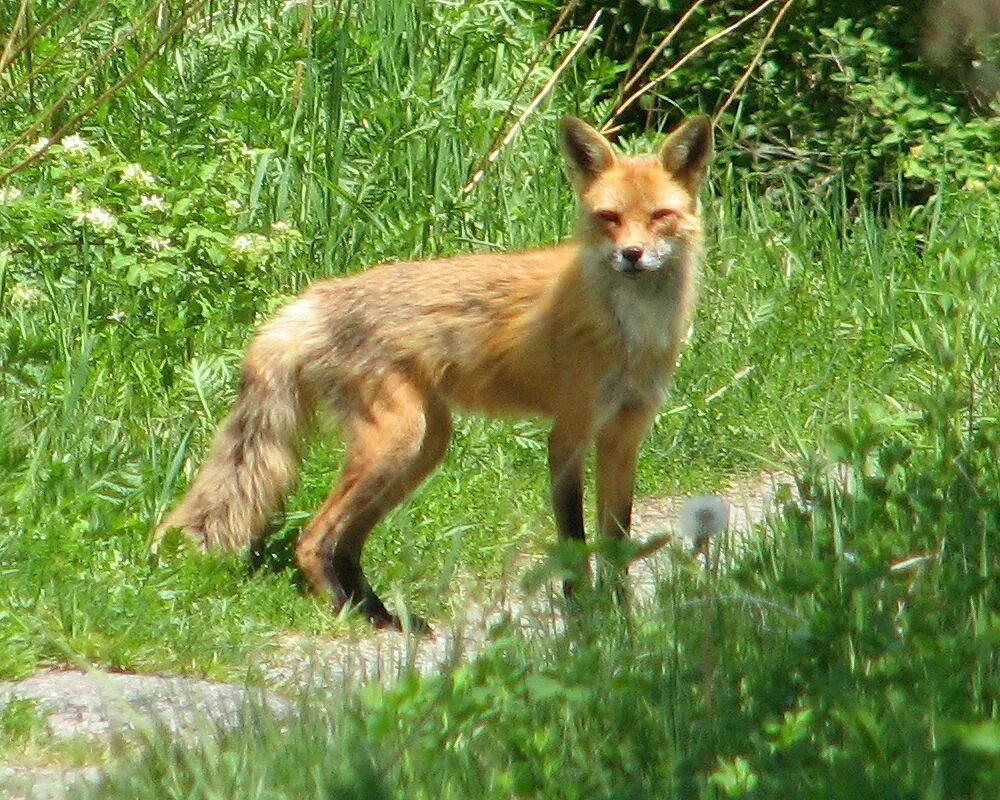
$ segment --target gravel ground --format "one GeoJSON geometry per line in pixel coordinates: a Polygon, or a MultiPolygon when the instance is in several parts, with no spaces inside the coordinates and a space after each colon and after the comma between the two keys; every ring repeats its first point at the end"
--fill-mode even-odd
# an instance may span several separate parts
{"type": "MultiPolygon", "coordinates": [[[[237,725],[248,703],[264,703],[279,713],[292,705],[281,694],[200,680],[143,675],[72,671],[41,672],[20,681],[0,683],[0,712],[14,699],[29,701],[44,720],[45,738],[53,743],[88,742],[101,761],[115,742],[116,752],[140,745],[141,733],[159,724],[180,735],[197,728],[207,721],[219,726],[237,725]]],[[[452,600],[457,611],[447,631],[439,628],[433,636],[417,638],[383,630],[334,640],[293,635],[283,636],[257,666],[268,685],[289,688],[318,685],[334,687],[374,680],[390,682],[410,667],[428,674],[457,659],[469,658],[482,648],[491,625],[504,618],[531,630],[557,630],[561,620],[547,591],[525,598],[517,580],[508,579],[492,599],[484,602],[471,587],[457,586],[452,600]]],[[[94,766],[66,768],[50,765],[0,764],[0,796],[16,800],[52,800],[63,797],[68,787],[95,781],[101,772],[94,766]]],[[[766,475],[734,485],[725,493],[730,509],[729,529],[719,546],[738,547],[764,517],[778,487],[789,484],[787,475],[766,475]]],[[[683,498],[647,498],[637,501],[634,516],[635,535],[642,538],[675,534],[683,498]]],[[[630,578],[637,603],[651,598],[658,577],[670,573],[670,548],[664,548],[630,568],[630,578]]],[[[512,570],[516,574],[531,563],[525,559],[512,570]]]]}

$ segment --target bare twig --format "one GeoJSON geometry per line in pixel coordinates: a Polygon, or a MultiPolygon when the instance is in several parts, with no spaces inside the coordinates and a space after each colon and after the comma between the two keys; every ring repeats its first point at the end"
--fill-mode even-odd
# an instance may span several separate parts
{"type": "MultiPolygon", "coordinates": [[[[303,4],[299,30],[299,42],[305,54],[309,54],[311,50],[314,7],[314,0],[308,0],[303,4]]],[[[306,60],[303,58],[296,61],[291,93],[293,109],[298,110],[301,100],[301,95],[306,73],[306,60]]]]}
{"type": "MultiPolygon", "coordinates": [[[[42,74],[50,63],[63,54],[69,43],[81,35],[108,4],[111,0],[101,0],[74,29],[62,38],[58,46],[54,48],[50,54],[39,63],[35,65],[4,91],[0,92],[0,103],[38,75],[42,74]]],[[[54,15],[42,24],[46,25],[56,16],[54,15]]],[[[19,48],[18,52],[13,55],[12,60],[18,56],[22,48],[19,48]]],[[[39,29],[35,29],[32,33],[32,37],[36,36],[39,29]]],[[[4,70],[0,68],[0,74],[4,70]]]]}
{"type": "Polygon", "coordinates": [[[776,14],[768,30],[764,36],[753,58],[742,75],[719,108],[713,113],[713,123],[717,121],[742,89],[757,66],[767,46],[774,34],[781,20],[795,0],[786,0],[776,14]]]}
{"type": "Polygon", "coordinates": [[[485,175],[486,168],[498,158],[503,148],[510,143],[526,120],[534,111],[553,87],[562,73],[589,40],[602,13],[600,8],[594,15],[578,41],[561,62],[550,77],[527,106],[497,146],[480,162],[481,166],[475,171],[462,191],[463,195],[467,195],[472,192],[485,175]]]}
{"type": "MultiPolygon", "coordinates": [[[[127,30],[101,53],[74,81],[63,93],[60,97],[41,114],[23,131],[9,142],[0,152],[0,158],[6,156],[18,145],[37,132],[39,128],[59,111],[76,89],[80,87],[89,76],[130,38],[137,33],[140,25],[150,19],[156,13],[156,5],[152,4],[138,21],[129,26],[127,30]]],[[[184,19],[195,6],[205,5],[206,0],[201,0],[191,7],[178,19],[184,19]]],[[[160,41],[156,46],[157,50],[165,40],[161,37],[160,41]]],[[[35,155],[40,155],[48,146],[37,151],[35,155]]],[[[28,163],[35,159],[31,158],[28,163]]]]}
{"type": "MultiPolygon", "coordinates": [[[[118,81],[102,93],[57,130],[53,134],[50,141],[37,148],[27,157],[2,173],[0,179],[0,185],[13,174],[38,160],[51,145],[55,141],[68,134],[75,129],[79,122],[108,100],[137,76],[175,33],[183,27],[189,18],[195,15],[207,4],[208,0],[195,0],[141,57],[133,68],[118,81]]],[[[26,135],[37,128],[66,99],[66,94],[57,104],[18,137],[0,153],[0,158],[10,151],[16,143],[22,141],[26,135]]],[[[134,32],[137,26],[132,26],[130,30],[134,32]]],[[[150,7],[155,10],[155,5],[150,7]]]]}
{"type": "Polygon", "coordinates": [[[472,176],[483,172],[488,162],[488,156],[496,150],[509,120],[513,114],[513,110],[524,88],[530,79],[534,69],[540,61],[546,49],[554,39],[577,4],[580,0],[570,0],[565,6],[557,19],[537,49],[512,94],[508,106],[501,119],[487,149],[487,153],[478,163],[472,172],[472,176]]]}
{"type": "Polygon", "coordinates": [[[646,59],[637,71],[626,81],[621,90],[621,94],[625,95],[639,80],[646,72],[652,64],[662,53],[689,19],[706,0],[696,0],[667,33],[646,59]]]}
{"type": "Polygon", "coordinates": [[[8,53],[6,47],[3,57],[0,57],[0,74],[4,71],[7,66],[17,59],[19,55],[27,49],[40,34],[61,16],[71,10],[78,4],[80,0],[70,0],[60,6],[40,24],[31,30],[28,36],[13,51],[8,53]]]}
{"type": "Polygon", "coordinates": [[[13,61],[14,42],[20,30],[25,24],[27,17],[27,9],[29,0],[22,0],[21,4],[2,52],[0,55],[0,75],[3,72],[7,65],[13,61]]]}
{"type": "Polygon", "coordinates": [[[643,95],[650,91],[711,44],[745,25],[761,14],[778,0],[764,0],[759,5],[746,15],[723,30],[708,37],[679,59],[669,68],[634,92],[618,106],[604,126],[604,130],[609,129],[616,118],[629,108],[643,95]]]}
{"type": "MultiPolygon", "coordinates": [[[[652,4],[647,6],[640,27],[633,35],[634,40],[631,54],[628,60],[628,70],[625,74],[625,79],[616,91],[614,100],[611,104],[612,106],[620,100],[624,93],[626,87],[631,85],[638,77],[649,62],[645,62],[640,68],[636,69],[636,62],[643,45],[646,28],[652,12],[652,4]]],[[[613,41],[614,33],[614,25],[607,33],[606,51],[609,44],[613,41]]]]}

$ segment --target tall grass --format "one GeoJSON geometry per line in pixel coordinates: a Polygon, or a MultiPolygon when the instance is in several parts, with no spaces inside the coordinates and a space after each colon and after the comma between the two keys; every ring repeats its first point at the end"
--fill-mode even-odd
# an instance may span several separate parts
{"type": "MultiPolygon", "coordinates": [[[[911,412],[897,416],[866,411],[837,430],[829,457],[800,473],[801,501],[790,502],[755,541],[721,573],[681,567],[664,578],[654,603],[633,613],[631,626],[599,606],[587,606],[562,635],[527,636],[512,627],[497,627],[483,656],[431,678],[405,680],[391,688],[302,695],[302,711],[280,720],[252,717],[239,732],[214,736],[196,746],[156,738],[141,757],[113,772],[94,797],[215,797],[237,791],[243,796],[553,797],[992,798],[998,774],[1000,664],[995,647],[1000,548],[992,535],[1000,521],[995,450],[999,438],[995,415],[914,394],[911,412]]],[[[950,393],[966,385],[969,349],[958,348],[956,360],[938,373],[950,393]]],[[[937,356],[926,351],[915,356],[929,367],[937,356]]]]}

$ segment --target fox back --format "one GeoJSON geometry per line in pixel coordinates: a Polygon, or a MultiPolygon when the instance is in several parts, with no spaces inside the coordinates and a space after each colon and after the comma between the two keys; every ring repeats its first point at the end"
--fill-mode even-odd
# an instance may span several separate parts
{"type": "Polygon", "coordinates": [[[402,370],[452,404],[472,411],[557,415],[565,402],[576,406],[594,400],[602,382],[619,385],[623,376],[657,403],[689,323],[702,247],[702,231],[697,191],[704,174],[704,124],[690,124],[669,139],[656,156],[617,158],[605,139],[576,119],[563,122],[562,145],[580,201],[577,240],[566,245],[518,253],[466,255],[429,261],[382,265],[350,277],[317,282],[266,326],[252,346],[247,362],[295,362],[304,393],[348,415],[360,397],[375,396],[386,373],[402,370]]]}

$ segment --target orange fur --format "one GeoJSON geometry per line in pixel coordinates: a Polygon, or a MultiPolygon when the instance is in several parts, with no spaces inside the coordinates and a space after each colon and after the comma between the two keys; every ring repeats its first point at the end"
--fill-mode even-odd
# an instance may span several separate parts
{"type": "Polygon", "coordinates": [[[637,451],[668,386],[693,305],[703,239],[697,194],[712,152],[710,122],[699,116],[673,132],[655,156],[621,158],[595,130],[571,117],[563,121],[561,143],[581,205],[577,241],[522,253],[467,255],[422,262],[382,265],[350,277],[318,281],[278,313],[257,335],[247,351],[242,390],[183,501],[166,516],[156,534],[179,527],[203,546],[238,550],[264,535],[273,512],[294,481],[299,441],[314,410],[331,410],[341,419],[350,440],[344,471],[325,503],[302,533],[296,548],[297,560],[313,590],[332,592],[335,604],[355,603],[377,625],[399,626],[369,585],[359,564],[366,535],[390,508],[402,501],[441,460],[451,434],[451,408],[494,414],[529,413],[554,420],[549,445],[554,510],[561,537],[583,538],[582,465],[588,445],[597,441],[599,527],[604,535],[619,536],[628,532],[637,451]]]}

